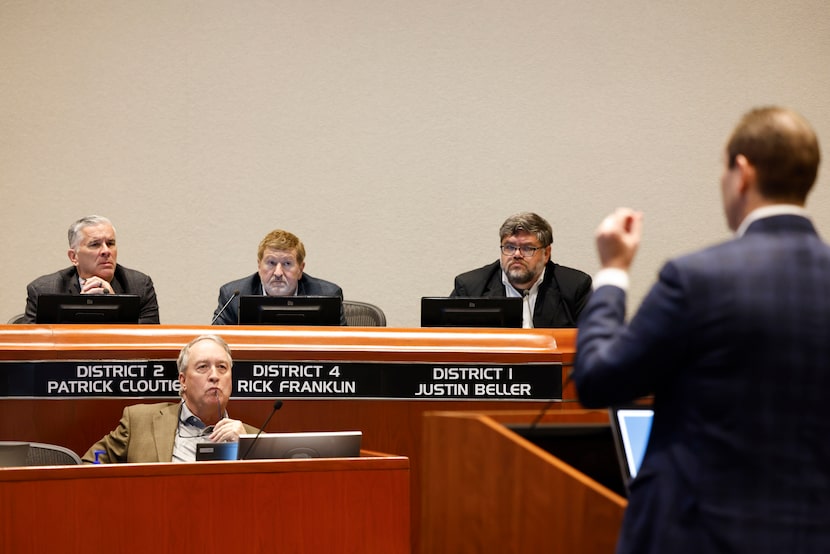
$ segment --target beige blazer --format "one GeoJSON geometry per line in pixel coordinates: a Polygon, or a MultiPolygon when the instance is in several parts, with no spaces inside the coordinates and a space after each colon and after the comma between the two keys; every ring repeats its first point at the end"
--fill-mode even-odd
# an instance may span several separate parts
{"type": "MultiPolygon", "coordinates": [[[[139,404],[126,407],[117,428],[105,436],[88,450],[81,459],[86,463],[94,463],[96,450],[105,451],[99,458],[102,463],[138,463],[171,462],[178,421],[179,407],[180,403],[176,403],[139,404]]],[[[247,433],[256,433],[257,429],[245,424],[247,433]]]]}

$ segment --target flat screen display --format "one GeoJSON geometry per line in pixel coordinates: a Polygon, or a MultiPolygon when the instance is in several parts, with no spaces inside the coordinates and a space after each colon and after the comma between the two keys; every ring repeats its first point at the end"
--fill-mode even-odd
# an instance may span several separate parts
{"type": "Polygon", "coordinates": [[[244,295],[239,297],[239,325],[278,325],[301,326],[340,326],[342,299],[336,296],[280,296],[244,295]]]}
{"type": "Polygon", "coordinates": [[[511,297],[483,297],[479,298],[449,297],[422,297],[421,302],[421,327],[460,327],[483,328],[522,328],[522,299],[511,297]]]}
{"type": "Polygon", "coordinates": [[[362,438],[362,431],[332,431],[326,432],[268,433],[240,435],[238,450],[239,459],[283,459],[359,457],[362,438]]]}
{"type": "Polygon", "coordinates": [[[138,295],[114,294],[88,294],[82,295],[60,294],[43,294],[38,297],[38,303],[36,315],[36,323],[41,324],[138,324],[140,303],[138,295]]]}

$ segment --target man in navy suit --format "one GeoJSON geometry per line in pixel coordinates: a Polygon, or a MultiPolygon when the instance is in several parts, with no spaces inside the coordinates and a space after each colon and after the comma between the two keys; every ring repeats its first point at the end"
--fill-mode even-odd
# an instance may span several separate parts
{"type": "Polygon", "coordinates": [[[582,405],[601,408],[653,394],[655,416],[647,450],[639,473],[630,486],[629,502],[617,548],[618,553],[830,553],[830,417],[827,410],[830,393],[830,249],[819,237],[804,207],[816,177],[820,158],[818,139],[808,123],[794,111],[773,107],[753,110],[743,117],[727,143],[721,184],[724,212],[735,239],[668,262],[629,325],[624,323],[628,271],[641,238],[642,214],[621,208],[601,222],[595,237],[602,268],[593,281],[595,290],[581,317],[573,376],[582,405]]]}
{"type": "MultiPolygon", "coordinates": [[[[220,288],[218,302],[213,318],[213,325],[238,325],[239,296],[259,295],[278,296],[335,296],[343,298],[342,288],[331,282],[316,278],[304,273],[306,251],[303,244],[297,236],[289,232],[278,229],[267,234],[260,243],[258,249],[258,271],[250,276],[227,283],[220,288]]],[[[346,325],[345,314],[341,304],[340,325],[346,325]]]]}
{"type": "Polygon", "coordinates": [[[579,315],[591,293],[591,277],[584,272],[555,263],[551,258],[553,238],[551,225],[539,215],[527,211],[510,216],[502,225],[499,232],[501,256],[499,260],[483,267],[456,276],[450,297],[524,297],[523,328],[554,328],[575,327],[579,315]]]}

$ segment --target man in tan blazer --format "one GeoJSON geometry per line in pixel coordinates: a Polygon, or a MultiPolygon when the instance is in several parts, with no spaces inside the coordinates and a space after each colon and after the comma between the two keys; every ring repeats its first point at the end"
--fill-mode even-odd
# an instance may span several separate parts
{"type": "Polygon", "coordinates": [[[181,350],[177,363],[182,401],[177,403],[140,404],[126,407],[117,428],[105,436],[88,450],[82,458],[85,463],[95,463],[97,451],[99,463],[186,462],[195,460],[196,443],[205,442],[236,442],[242,433],[256,433],[257,429],[227,416],[227,403],[232,391],[232,360],[229,346],[220,336],[203,334],[192,341],[181,350]]]}

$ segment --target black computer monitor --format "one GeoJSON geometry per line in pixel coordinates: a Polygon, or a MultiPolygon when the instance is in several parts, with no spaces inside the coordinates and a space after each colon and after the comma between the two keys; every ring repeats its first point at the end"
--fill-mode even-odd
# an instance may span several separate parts
{"type": "Polygon", "coordinates": [[[244,434],[239,437],[238,453],[239,459],[274,459],[359,457],[362,437],[362,431],[332,431],[327,432],[266,433],[257,434],[244,434]]]}
{"type": "Polygon", "coordinates": [[[515,297],[493,297],[469,298],[459,297],[422,297],[421,302],[421,327],[481,327],[504,328],[522,328],[522,299],[515,297]]]}
{"type": "Polygon", "coordinates": [[[607,423],[553,422],[544,422],[536,424],[514,423],[505,425],[510,430],[553,455],[621,496],[626,496],[626,489],[619,470],[611,426],[607,423]]]}
{"type": "Polygon", "coordinates": [[[266,296],[260,295],[250,296],[244,295],[239,297],[239,325],[284,325],[307,326],[339,326],[342,303],[342,299],[336,296],[266,296]]]}
{"type": "Polygon", "coordinates": [[[139,324],[140,303],[138,295],[112,294],[88,294],[82,295],[60,294],[43,294],[38,297],[38,304],[36,314],[36,323],[41,324],[139,324]]]}

